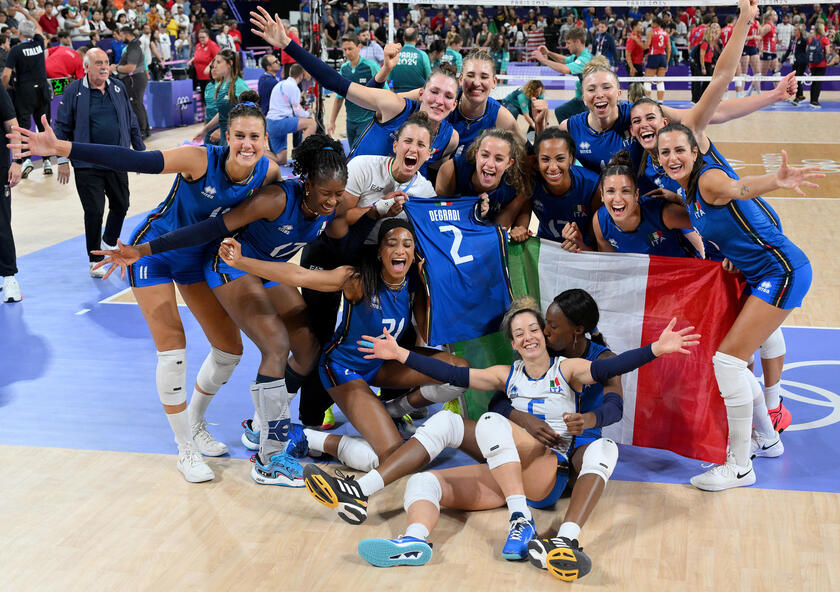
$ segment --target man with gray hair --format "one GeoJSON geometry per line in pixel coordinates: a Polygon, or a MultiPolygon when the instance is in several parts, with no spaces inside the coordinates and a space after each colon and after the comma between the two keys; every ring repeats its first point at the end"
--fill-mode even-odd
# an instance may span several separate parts
{"type": "MultiPolygon", "coordinates": [[[[13,71],[15,75],[14,94],[14,104],[19,125],[29,129],[33,117],[39,131],[43,131],[42,117],[46,116],[49,122],[51,93],[46,76],[44,42],[39,25],[26,12],[28,20],[23,21],[19,26],[20,42],[10,49],[2,75],[3,86],[9,89],[13,71]]],[[[22,164],[22,178],[26,179],[34,167],[28,157],[22,164]]],[[[43,174],[52,174],[49,157],[45,157],[43,161],[44,165],[43,174]]]]}
{"type": "MultiPolygon", "coordinates": [[[[145,150],[142,134],[126,88],[122,82],[110,76],[108,55],[100,48],[90,48],[84,57],[84,64],[86,75],[68,85],[63,93],[54,124],[55,136],[61,140],[131,147],[137,150],[145,150]]],[[[127,173],[104,168],[73,159],[76,187],[84,212],[86,243],[91,277],[103,277],[106,271],[103,267],[94,271],[93,266],[103,257],[90,254],[94,250],[114,248],[119,237],[129,204],[129,187],[127,173]],[[106,196],[108,200],[109,211],[103,234],[102,226],[106,196]]],[[[63,184],[69,182],[70,170],[68,159],[61,157],[58,162],[58,181],[63,184]]]]}

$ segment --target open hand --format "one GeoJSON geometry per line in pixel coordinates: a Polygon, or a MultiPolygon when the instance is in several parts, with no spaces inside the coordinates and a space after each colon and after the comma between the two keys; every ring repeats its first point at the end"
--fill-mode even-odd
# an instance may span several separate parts
{"type": "Polygon", "coordinates": [[[51,156],[58,153],[58,140],[55,135],[47,120],[46,115],[42,115],[42,123],[44,127],[44,132],[33,131],[17,126],[12,126],[12,131],[6,135],[9,140],[8,148],[11,150],[17,149],[21,150],[20,157],[25,158],[32,155],[45,156],[51,156]]]}
{"type": "Polygon", "coordinates": [[[674,317],[660,335],[659,339],[652,344],[652,351],[657,357],[669,353],[676,353],[689,354],[690,352],[684,348],[695,346],[699,344],[700,334],[689,333],[694,330],[694,326],[689,326],[677,331],[672,330],[678,320],[674,317]]]}
{"type": "Polygon", "coordinates": [[[800,186],[815,188],[819,187],[817,184],[804,180],[810,178],[820,178],[825,176],[817,166],[807,167],[789,167],[786,150],[781,151],[782,160],[781,165],[776,174],[776,180],[780,187],[794,189],[801,197],[806,195],[800,188],[800,186]]]}
{"type": "Polygon", "coordinates": [[[250,11],[250,20],[253,25],[252,32],[273,46],[279,47],[284,50],[291,41],[279,16],[276,13],[273,18],[262,6],[257,6],[257,11],[250,11]]]}
{"type": "Polygon", "coordinates": [[[363,358],[368,359],[397,360],[402,349],[386,328],[384,328],[382,337],[375,337],[367,335],[363,335],[361,340],[357,341],[359,351],[365,354],[363,358]]]}
{"type": "Polygon", "coordinates": [[[116,269],[120,269],[120,277],[124,279],[127,266],[135,262],[140,259],[141,255],[139,251],[136,247],[124,244],[118,239],[117,244],[117,248],[112,250],[97,250],[91,251],[91,254],[104,256],[104,259],[97,263],[93,269],[98,269],[106,265],[110,265],[103,279],[107,279],[116,269]]]}

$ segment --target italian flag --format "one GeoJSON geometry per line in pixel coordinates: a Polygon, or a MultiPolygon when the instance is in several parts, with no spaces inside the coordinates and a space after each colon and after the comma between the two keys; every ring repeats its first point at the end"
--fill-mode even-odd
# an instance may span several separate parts
{"type": "MultiPolygon", "coordinates": [[[[567,253],[556,243],[531,238],[524,243],[509,245],[510,278],[515,296],[530,294],[538,300],[544,312],[555,296],[566,289],[581,288],[590,293],[598,304],[600,312],[598,327],[613,352],[620,353],[655,341],[672,317],[678,317],[677,329],[693,324],[701,335],[701,344],[688,355],[672,354],[658,359],[623,377],[624,413],[622,421],[603,429],[604,434],[621,443],[670,450],[684,456],[717,463],[724,462],[727,437],[725,409],[717,388],[712,365],[712,356],[740,310],[742,284],[733,276],[724,271],[719,262],[690,259],[614,253],[567,253]]],[[[511,347],[499,333],[474,340],[453,345],[454,353],[465,356],[475,368],[511,362],[511,347]]],[[[492,393],[469,391],[466,398],[469,417],[477,417],[485,411],[492,393]]]]}

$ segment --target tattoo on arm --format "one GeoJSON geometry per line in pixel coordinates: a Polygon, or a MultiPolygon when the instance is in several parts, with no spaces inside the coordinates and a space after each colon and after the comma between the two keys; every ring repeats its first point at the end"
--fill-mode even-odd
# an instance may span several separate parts
{"type": "Polygon", "coordinates": [[[750,192],[749,188],[747,185],[743,184],[740,189],[740,196],[743,197],[749,194],[750,192]]]}

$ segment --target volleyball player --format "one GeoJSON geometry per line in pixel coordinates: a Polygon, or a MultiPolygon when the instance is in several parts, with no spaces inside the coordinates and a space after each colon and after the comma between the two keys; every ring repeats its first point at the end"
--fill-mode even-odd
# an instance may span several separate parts
{"type": "MultiPolygon", "coordinates": [[[[179,448],[177,467],[188,481],[199,482],[214,479],[214,473],[199,453],[216,456],[227,453],[227,447],[214,439],[207,429],[204,417],[208,405],[218,390],[229,378],[241,358],[242,346],[238,328],[208,287],[203,274],[203,247],[194,247],[174,253],[154,254],[128,269],[133,294],[146,320],[156,346],[158,361],[156,373],[157,390],[179,448]],[[173,281],[213,347],[199,370],[188,412],[186,402],[186,340],[178,309],[173,281]]],[[[17,144],[31,154],[57,154],[120,170],[157,174],[178,173],[166,199],[145,218],[132,234],[130,244],[147,241],[173,230],[214,216],[242,201],[261,187],[280,180],[279,168],[265,157],[265,120],[259,108],[251,103],[240,103],[230,110],[227,146],[181,147],[169,150],[132,153],[120,147],[58,141],[49,125],[40,134],[15,127],[17,144]]]]}
{"type": "MultiPolygon", "coordinates": [[[[778,19],[778,14],[771,8],[768,9],[761,18],[761,24],[759,28],[759,34],[761,37],[761,49],[759,67],[759,72],[761,76],[771,75],[779,69],[776,47],[777,43],[776,28],[776,23],[778,19]]],[[[759,80],[758,85],[760,90],[761,81],[759,80]]]]}
{"type": "MultiPolygon", "coordinates": [[[[656,76],[661,77],[666,75],[671,53],[671,45],[669,35],[662,27],[662,23],[658,17],[653,19],[651,28],[648,32],[644,47],[648,52],[648,57],[645,66],[645,77],[651,77],[656,76]]],[[[664,101],[665,84],[663,80],[656,83],[658,101],[664,101]]],[[[645,89],[651,97],[652,95],[652,87],[651,83],[645,83],[645,89]]]]}
{"type": "MultiPolygon", "coordinates": [[[[754,90],[759,92],[760,88],[756,83],[758,77],[760,72],[760,65],[759,46],[761,39],[760,28],[757,19],[751,22],[746,42],[743,47],[740,63],[741,74],[746,76],[750,67],[752,70],[752,80],[746,94],[752,94],[754,90]]],[[[743,88],[743,82],[736,85],[737,92],[736,96],[742,96],[744,93],[743,88]]]]}

